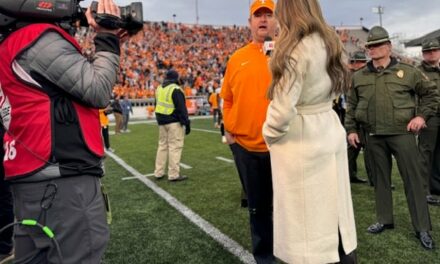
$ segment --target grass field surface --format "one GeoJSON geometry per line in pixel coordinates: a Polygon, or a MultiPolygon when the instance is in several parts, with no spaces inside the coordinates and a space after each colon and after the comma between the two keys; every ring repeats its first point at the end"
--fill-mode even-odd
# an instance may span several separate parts
{"type": "MultiPolygon", "coordinates": [[[[105,257],[105,264],[131,263],[243,263],[211,237],[191,222],[138,179],[122,180],[134,176],[109,157],[105,159],[106,174],[104,181],[110,196],[113,215],[113,221],[111,225],[111,238],[105,257]]],[[[155,184],[244,248],[250,252],[251,246],[247,210],[240,207],[241,187],[234,164],[227,161],[233,158],[227,145],[221,143],[221,138],[211,119],[192,120],[192,133],[186,137],[181,162],[192,169],[181,169],[181,174],[189,177],[187,181],[171,183],[165,179],[158,181],[148,177],[155,184]]],[[[366,185],[352,185],[352,190],[358,237],[358,263],[440,263],[440,250],[426,251],[420,245],[414,234],[410,220],[402,183],[396,167],[393,167],[393,182],[397,189],[393,192],[395,223],[396,229],[377,235],[368,234],[365,229],[375,221],[374,193],[372,188],[366,185]]],[[[154,122],[149,124],[130,124],[131,132],[111,137],[111,146],[116,150],[115,154],[142,175],[153,174],[157,146],[158,126],[154,122]]],[[[432,237],[440,243],[440,207],[430,206],[433,229],[432,237]]],[[[366,178],[361,156],[358,160],[360,177],[366,178]]]]}

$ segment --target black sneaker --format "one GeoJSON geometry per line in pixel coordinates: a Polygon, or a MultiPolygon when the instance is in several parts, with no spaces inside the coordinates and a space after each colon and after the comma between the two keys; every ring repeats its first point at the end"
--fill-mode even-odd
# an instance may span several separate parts
{"type": "Polygon", "coordinates": [[[386,224],[376,223],[368,227],[367,231],[370,233],[374,234],[378,234],[382,232],[387,229],[394,229],[394,224],[386,224]]]}
{"type": "Polygon", "coordinates": [[[431,195],[427,195],[427,203],[431,205],[433,205],[440,206],[440,199],[437,198],[431,195]]]}
{"type": "Polygon", "coordinates": [[[186,180],[188,177],[183,175],[181,175],[176,178],[169,179],[170,182],[174,182],[186,180]]]}
{"type": "Polygon", "coordinates": [[[419,240],[423,248],[428,249],[426,250],[431,250],[435,248],[435,244],[429,232],[416,232],[416,236],[419,240]]]}

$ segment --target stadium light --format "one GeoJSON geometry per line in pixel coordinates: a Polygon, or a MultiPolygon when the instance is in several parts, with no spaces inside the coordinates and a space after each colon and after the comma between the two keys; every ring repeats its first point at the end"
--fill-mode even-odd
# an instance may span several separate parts
{"type": "Polygon", "coordinates": [[[382,15],[384,12],[384,7],[379,5],[380,6],[374,7],[372,8],[372,12],[378,14],[379,14],[380,25],[382,28],[382,15]]]}
{"type": "Polygon", "coordinates": [[[198,4],[198,0],[195,0],[196,14],[196,23],[198,26],[199,22],[199,13],[198,4]]]}

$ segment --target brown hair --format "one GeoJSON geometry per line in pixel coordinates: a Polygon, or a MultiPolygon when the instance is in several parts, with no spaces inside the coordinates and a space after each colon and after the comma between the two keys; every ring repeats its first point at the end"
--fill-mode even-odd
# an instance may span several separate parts
{"type": "Polygon", "coordinates": [[[322,12],[317,0],[278,0],[276,6],[275,15],[280,27],[280,33],[277,39],[275,49],[271,59],[270,66],[272,74],[272,82],[269,88],[268,95],[269,99],[273,99],[275,89],[282,89],[282,77],[286,71],[289,75],[296,74],[295,69],[296,60],[291,55],[293,51],[304,37],[316,32],[321,36],[325,44],[327,51],[327,71],[332,82],[332,88],[330,94],[334,93],[338,94],[348,91],[350,84],[350,73],[348,67],[343,61],[342,55],[345,51],[341,41],[333,28],[326,23],[323,17],[322,12]]]}

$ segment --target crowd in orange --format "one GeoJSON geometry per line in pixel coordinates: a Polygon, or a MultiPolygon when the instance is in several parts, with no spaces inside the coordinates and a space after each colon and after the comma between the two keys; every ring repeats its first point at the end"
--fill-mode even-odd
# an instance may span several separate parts
{"type": "MultiPolygon", "coordinates": [[[[114,96],[121,96],[127,95],[131,99],[141,99],[154,98],[156,88],[162,82],[165,72],[172,67],[179,73],[186,96],[208,95],[220,85],[227,59],[234,51],[247,43],[250,39],[250,32],[247,27],[229,26],[194,25],[166,22],[145,22],[143,30],[133,36],[121,46],[120,70],[117,84],[114,88],[114,96]]],[[[77,32],[77,38],[85,55],[91,56],[94,50],[93,39],[93,33],[84,28],[77,32]]],[[[360,47],[359,39],[351,35],[349,29],[336,30],[344,44],[350,43],[360,47]]],[[[407,58],[396,55],[401,61],[410,62],[407,58]]]]}
{"type": "MultiPolygon", "coordinates": [[[[213,91],[219,86],[224,70],[228,56],[240,47],[246,44],[250,39],[250,32],[246,27],[228,26],[219,27],[203,25],[190,25],[162,22],[145,22],[143,31],[132,37],[121,47],[121,65],[118,82],[114,89],[114,95],[128,95],[130,99],[153,98],[155,89],[160,84],[167,69],[172,67],[179,73],[186,96],[205,95],[213,91]]],[[[78,31],[77,37],[85,55],[93,54],[93,34],[85,30],[78,31]]]]}

